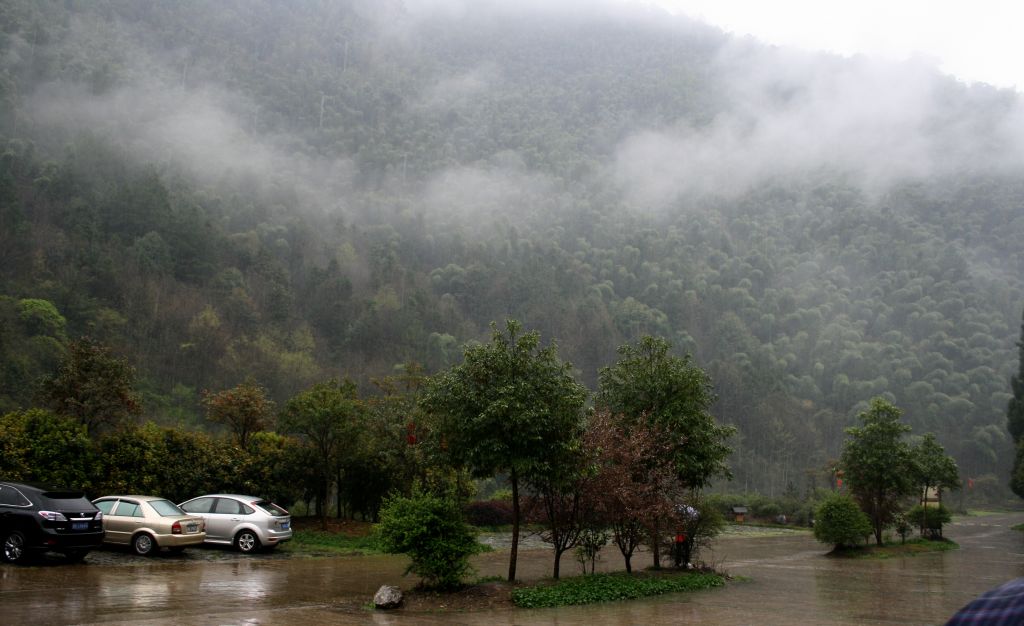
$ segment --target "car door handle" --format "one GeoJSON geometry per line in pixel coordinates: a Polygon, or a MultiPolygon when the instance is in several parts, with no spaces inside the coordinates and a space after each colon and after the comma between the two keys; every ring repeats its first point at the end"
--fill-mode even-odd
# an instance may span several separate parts
{"type": "Polygon", "coordinates": [[[230,519],[232,520],[230,521],[240,521],[240,518],[238,517],[234,517],[230,519]]]}

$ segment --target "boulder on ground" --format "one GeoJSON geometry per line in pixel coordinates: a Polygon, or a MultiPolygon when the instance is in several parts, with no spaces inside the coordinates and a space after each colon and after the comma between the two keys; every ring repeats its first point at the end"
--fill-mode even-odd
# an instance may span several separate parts
{"type": "Polygon", "coordinates": [[[402,603],[403,599],[403,595],[400,588],[396,586],[384,585],[376,592],[374,599],[374,604],[376,609],[391,609],[399,607],[402,603]]]}

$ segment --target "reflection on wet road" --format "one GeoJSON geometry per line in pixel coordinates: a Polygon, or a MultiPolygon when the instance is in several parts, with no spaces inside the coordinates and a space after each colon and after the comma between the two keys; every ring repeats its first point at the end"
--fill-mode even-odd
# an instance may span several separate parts
{"type": "MultiPolygon", "coordinates": [[[[824,557],[825,549],[806,534],[776,537],[723,537],[705,559],[740,579],[720,589],[633,602],[535,611],[497,611],[462,613],[372,613],[362,607],[382,583],[411,587],[415,580],[402,577],[405,559],[386,556],[322,558],[243,558],[228,560],[155,559],[118,565],[101,552],[80,565],[0,566],[0,609],[5,623],[92,623],[301,624],[316,623],[401,625],[408,624],[548,624],[573,625],[658,623],[757,624],[939,624],[975,596],[1010,579],[1024,575],[1024,535],[1009,528],[1024,521],[1024,514],[1002,514],[960,519],[947,528],[947,535],[961,544],[961,550],[885,560],[840,560],[824,557]]],[[[552,562],[548,550],[521,551],[519,571],[524,581],[547,576],[552,562]]],[[[475,563],[479,576],[501,575],[507,566],[507,552],[500,551],[478,556],[475,563]]],[[[622,563],[608,551],[603,569],[619,569],[622,563]]],[[[562,571],[571,571],[574,564],[566,557],[562,571]]],[[[642,567],[647,555],[639,555],[642,567]]]]}

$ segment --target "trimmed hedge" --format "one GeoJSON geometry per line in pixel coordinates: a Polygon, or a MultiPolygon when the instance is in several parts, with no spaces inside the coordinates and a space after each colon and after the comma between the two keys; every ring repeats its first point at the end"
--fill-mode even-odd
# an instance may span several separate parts
{"type": "Polygon", "coordinates": [[[685,573],[654,575],[617,573],[595,574],[564,579],[551,583],[516,589],[511,593],[514,604],[523,608],[537,608],[576,605],[635,599],[649,596],[682,591],[694,591],[723,586],[724,578],[718,574],[695,573],[685,573]]]}

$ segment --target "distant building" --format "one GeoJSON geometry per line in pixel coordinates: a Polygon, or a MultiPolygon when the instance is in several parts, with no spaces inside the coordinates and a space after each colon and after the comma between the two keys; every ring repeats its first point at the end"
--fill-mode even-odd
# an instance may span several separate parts
{"type": "Polygon", "coordinates": [[[743,523],[748,512],[748,508],[743,506],[736,506],[732,507],[732,514],[733,512],[735,522],[739,523],[743,523]]]}

